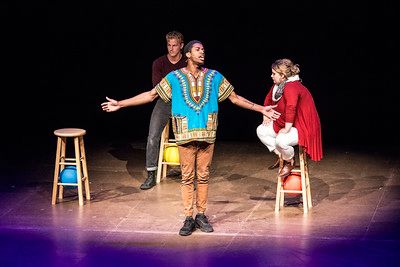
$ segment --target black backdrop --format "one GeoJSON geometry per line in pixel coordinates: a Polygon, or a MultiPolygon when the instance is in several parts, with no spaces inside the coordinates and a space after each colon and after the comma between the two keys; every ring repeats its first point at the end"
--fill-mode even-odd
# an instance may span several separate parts
{"type": "MultiPolygon", "coordinates": [[[[348,1],[344,4],[337,1],[285,1],[233,4],[226,5],[208,2],[152,1],[125,3],[105,0],[91,3],[64,1],[38,1],[1,3],[3,32],[3,63],[5,67],[2,90],[3,124],[7,154],[23,147],[28,148],[34,143],[54,145],[53,129],[65,127],[80,127],[88,130],[88,138],[103,140],[145,140],[153,104],[121,110],[115,113],[103,113],[99,105],[108,96],[118,99],[129,97],[151,88],[151,62],[166,52],[164,34],[171,30],[182,31],[186,40],[199,39],[204,43],[206,50],[206,66],[220,71],[235,87],[236,93],[261,104],[272,83],[269,66],[275,59],[289,57],[300,65],[303,82],[311,91],[320,114],[325,145],[347,145],[395,148],[399,143],[395,130],[398,118],[395,78],[398,68],[395,59],[395,15],[393,3],[383,1],[376,3],[348,1]]],[[[261,121],[261,115],[235,106],[225,100],[220,107],[218,140],[257,141],[255,129],[261,121]]]]}

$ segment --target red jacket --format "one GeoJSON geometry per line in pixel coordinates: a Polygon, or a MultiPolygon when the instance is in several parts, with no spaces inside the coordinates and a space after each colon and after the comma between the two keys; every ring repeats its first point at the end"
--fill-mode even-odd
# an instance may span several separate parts
{"type": "Polygon", "coordinates": [[[310,156],[311,160],[317,161],[321,160],[323,155],[322,146],[322,141],[320,119],[312,96],[308,89],[299,81],[286,82],[282,97],[275,103],[272,99],[273,85],[265,99],[264,106],[277,104],[278,106],[274,109],[282,114],[281,116],[273,122],[274,131],[278,133],[280,129],[285,127],[285,122],[293,123],[293,125],[298,131],[299,145],[303,146],[306,153],[310,156]]]}

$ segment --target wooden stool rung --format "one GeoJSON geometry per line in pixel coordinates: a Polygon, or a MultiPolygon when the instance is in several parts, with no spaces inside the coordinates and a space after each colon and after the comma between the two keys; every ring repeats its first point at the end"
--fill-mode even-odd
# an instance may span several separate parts
{"type": "Polygon", "coordinates": [[[59,182],[58,185],[67,186],[76,186],[79,184],[75,183],[65,183],[59,182]]]}
{"type": "Polygon", "coordinates": [[[285,189],[281,190],[281,192],[286,193],[302,193],[302,190],[283,190],[285,189]]]}
{"type": "Polygon", "coordinates": [[[179,166],[180,164],[181,163],[167,162],[163,161],[162,164],[165,165],[172,165],[179,166]]]}
{"type": "Polygon", "coordinates": [[[59,162],[59,166],[60,165],[75,166],[79,164],[76,163],[70,162],[59,162]]]}
{"type": "Polygon", "coordinates": [[[76,158],[65,158],[66,161],[76,161],[76,158]]]}

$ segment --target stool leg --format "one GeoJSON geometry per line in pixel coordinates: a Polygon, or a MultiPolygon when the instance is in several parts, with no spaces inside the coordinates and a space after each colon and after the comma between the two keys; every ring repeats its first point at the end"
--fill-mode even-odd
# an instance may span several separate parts
{"type": "Polygon", "coordinates": [[[311,207],[312,209],[312,200],[310,183],[309,174],[308,163],[307,156],[304,152],[303,148],[301,147],[303,154],[304,163],[303,167],[304,179],[304,184],[305,188],[304,193],[306,196],[306,200],[303,199],[303,203],[305,200],[307,203],[307,212],[311,207]]]}
{"type": "Polygon", "coordinates": [[[280,158],[278,171],[277,180],[276,200],[275,207],[275,213],[278,213],[283,204],[284,193],[282,191],[281,193],[282,185],[282,179],[281,179],[279,174],[281,169],[283,168],[283,162],[282,158],[280,158]]]}
{"type": "Polygon", "coordinates": [[[280,209],[280,207],[281,189],[282,184],[281,179],[278,174],[277,181],[276,198],[275,209],[275,213],[278,213],[280,209]]]}
{"type": "Polygon", "coordinates": [[[53,182],[52,201],[52,205],[55,205],[56,203],[57,192],[58,186],[58,179],[60,171],[60,162],[61,144],[61,138],[59,137],[58,136],[57,141],[56,156],[55,163],[54,178],[53,182]]]}
{"type": "Polygon", "coordinates": [[[162,164],[164,152],[164,147],[166,142],[167,142],[169,131],[169,121],[164,128],[162,132],[161,137],[159,151],[159,155],[157,172],[157,176],[156,183],[160,183],[161,179],[165,177],[165,176],[163,173],[165,166],[166,165],[162,164]]]}
{"type": "Polygon", "coordinates": [[[77,179],[78,193],[79,205],[82,206],[83,206],[83,199],[82,180],[82,173],[80,157],[80,156],[79,137],[74,137],[75,156],[76,165],[77,171],[77,179]]]}
{"type": "Polygon", "coordinates": [[[304,213],[307,213],[308,211],[308,197],[306,185],[305,179],[306,181],[305,168],[305,157],[304,150],[300,147],[299,146],[299,151],[300,167],[301,183],[302,191],[303,209],[304,213]]]}
{"type": "MultiPolygon", "coordinates": [[[[67,139],[65,137],[61,137],[61,153],[60,162],[63,163],[65,162],[66,156],[66,149],[67,139]]],[[[59,187],[59,198],[60,200],[63,199],[63,190],[64,188],[61,184],[59,187]]],[[[60,171],[62,171],[65,167],[65,165],[61,165],[60,171]]]]}
{"type": "Polygon", "coordinates": [[[307,159],[305,159],[305,180],[306,186],[307,192],[306,190],[308,201],[308,208],[311,208],[312,206],[312,201],[311,192],[309,176],[308,165],[307,159]]]}
{"type": "Polygon", "coordinates": [[[168,165],[163,165],[163,169],[161,179],[167,178],[166,177],[167,175],[167,171],[168,165]]]}
{"type": "Polygon", "coordinates": [[[89,180],[88,171],[87,167],[86,154],[85,150],[83,136],[79,137],[79,143],[81,155],[81,159],[83,172],[83,178],[85,185],[86,200],[90,200],[90,195],[89,180]]]}
{"type": "MultiPolygon", "coordinates": [[[[278,176],[281,182],[280,200],[280,208],[283,208],[284,204],[284,200],[285,194],[282,189],[283,189],[283,179],[281,179],[279,175],[280,171],[279,171],[278,176]]],[[[280,162],[280,166],[279,170],[281,170],[283,167],[284,162],[282,158],[280,162]]]]}

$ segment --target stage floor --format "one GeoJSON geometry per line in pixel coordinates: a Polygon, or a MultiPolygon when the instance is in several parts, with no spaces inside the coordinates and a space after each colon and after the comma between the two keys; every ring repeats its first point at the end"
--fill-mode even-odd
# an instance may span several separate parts
{"type": "Polygon", "coordinates": [[[227,142],[217,141],[212,168],[207,215],[214,228],[214,233],[204,233],[198,230],[188,237],[179,236],[178,232],[184,220],[179,184],[180,176],[170,175],[154,188],[143,192],[139,187],[144,180],[145,142],[86,142],[86,148],[92,199],[79,207],[75,189],[66,189],[64,199],[56,205],[51,205],[51,198],[55,151],[55,140],[44,153],[19,154],[20,162],[15,154],[12,160],[3,160],[2,165],[0,199],[0,266],[96,266],[318,266],[398,266],[398,255],[400,251],[400,157],[390,153],[373,150],[350,149],[334,147],[325,148],[323,161],[309,163],[313,208],[305,215],[297,198],[287,199],[286,205],[278,215],[274,213],[276,185],[276,170],[266,169],[275,159],[261,143],[227,142]]]}

